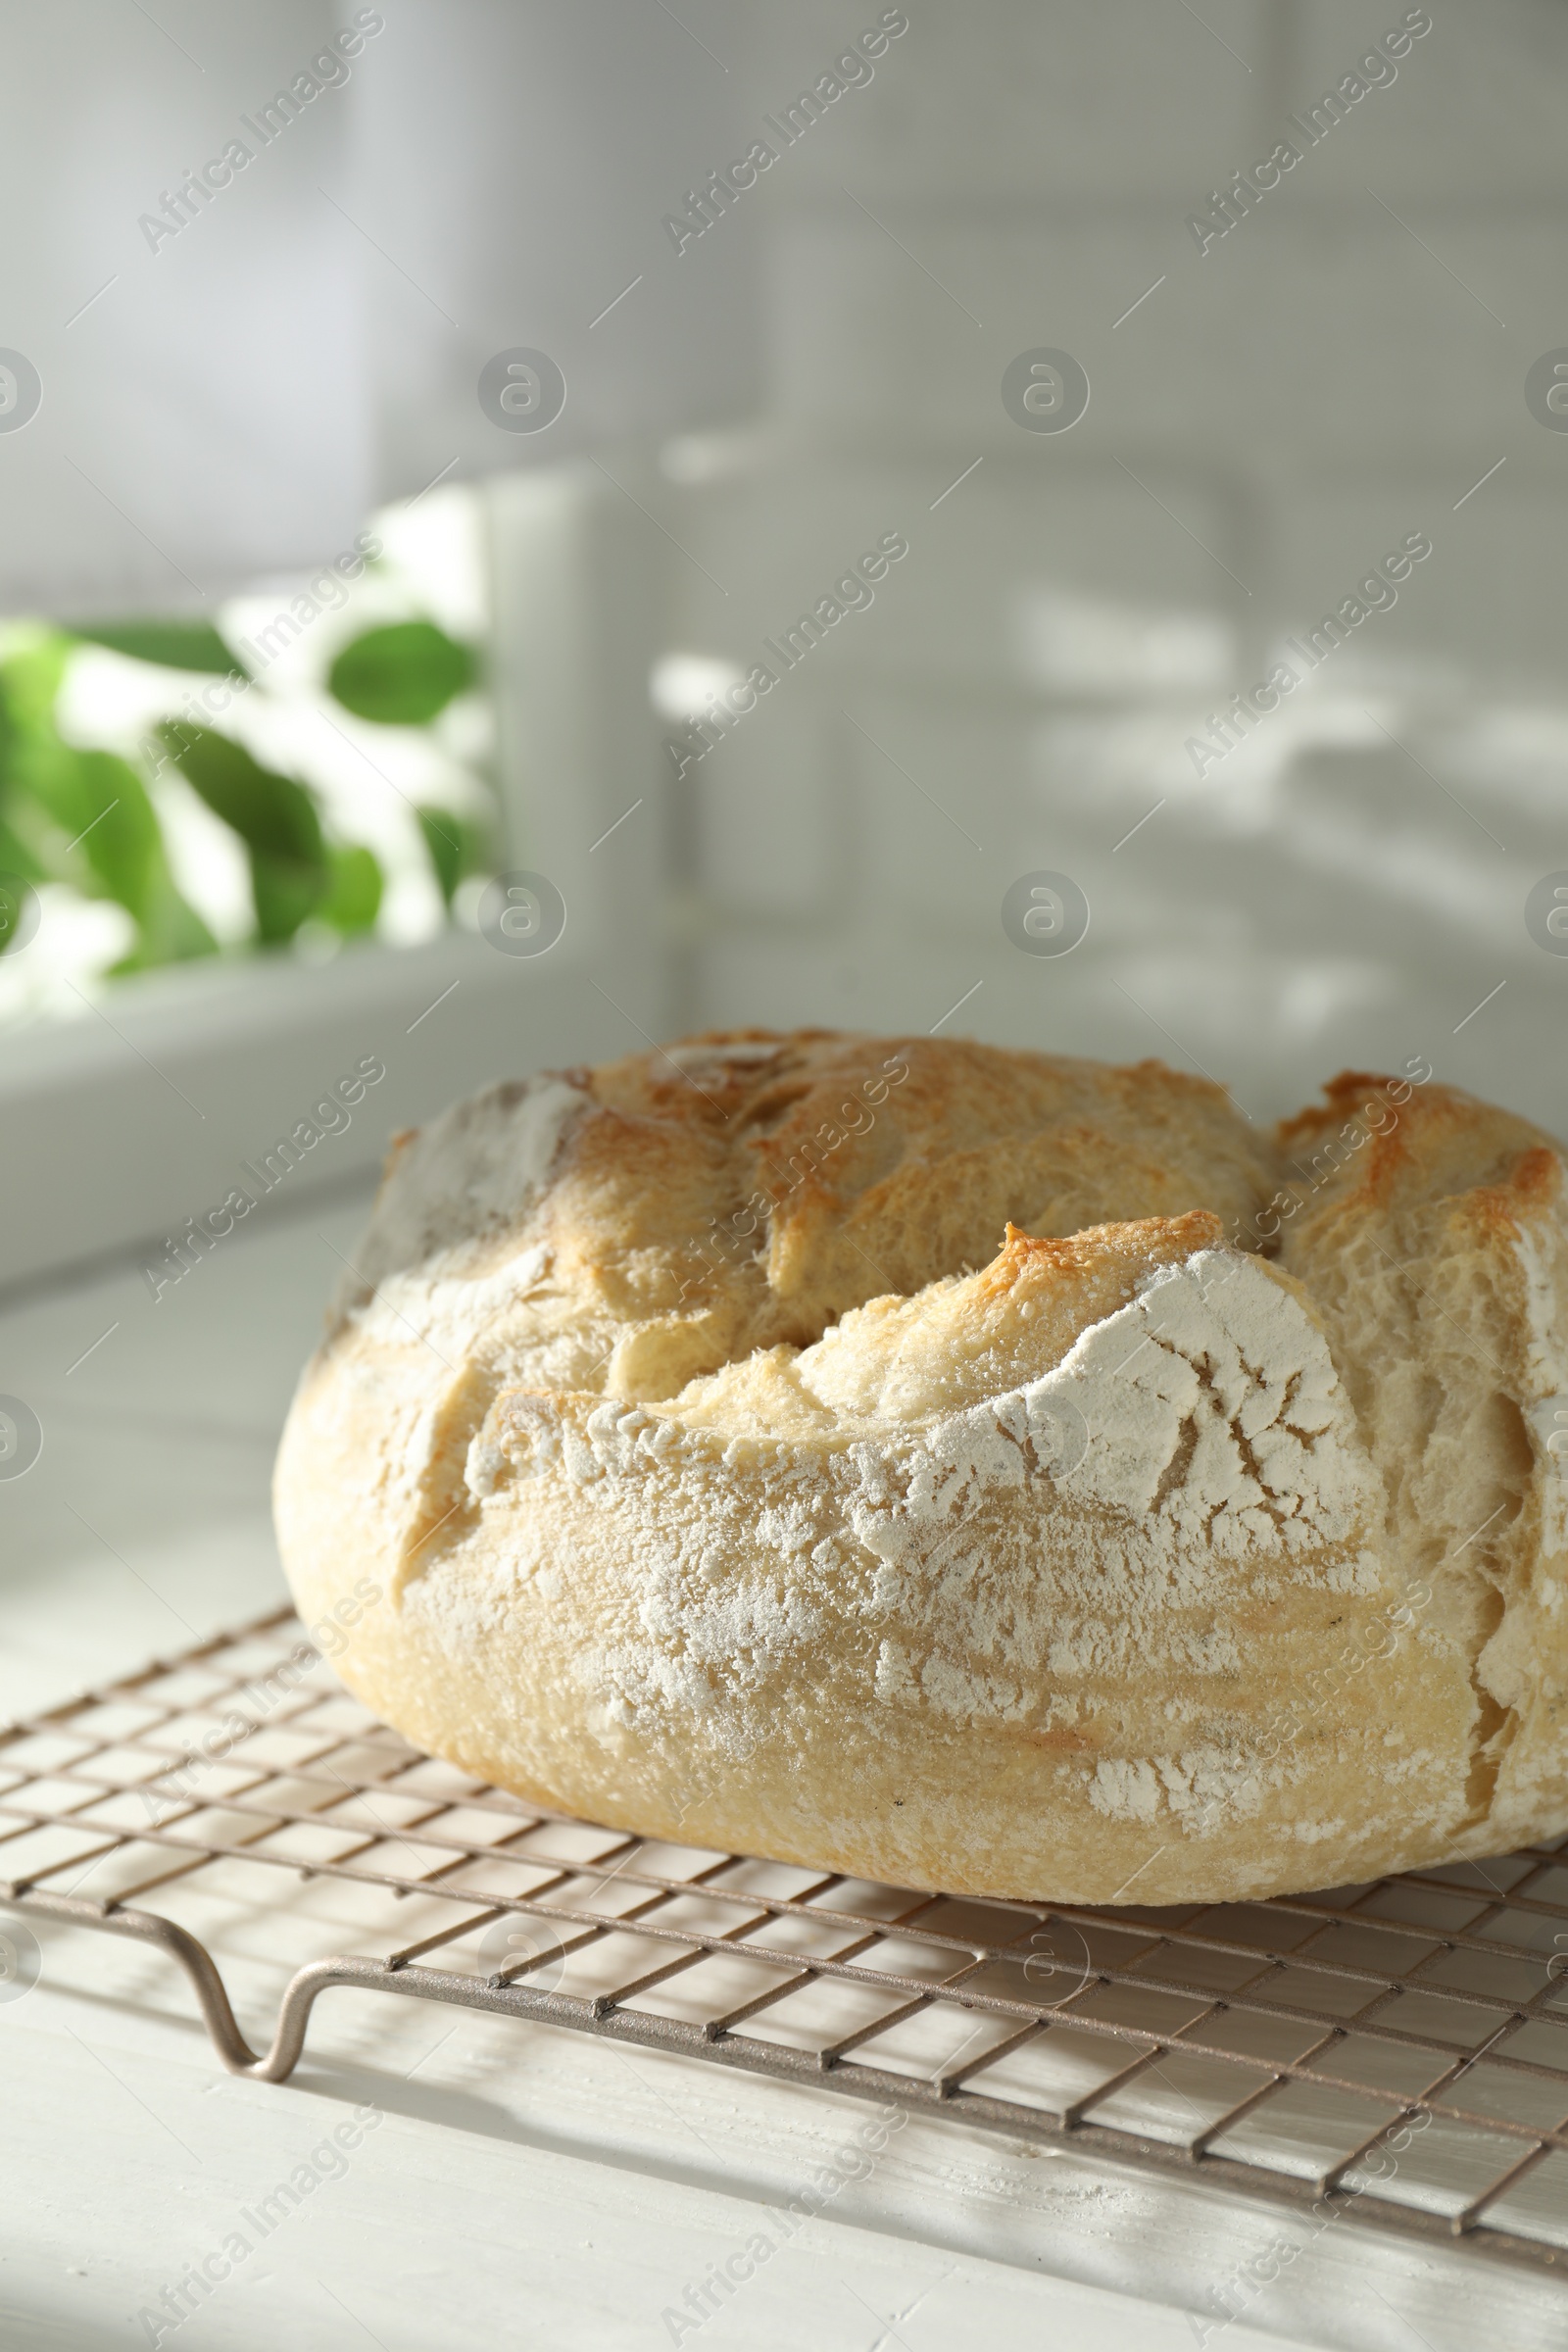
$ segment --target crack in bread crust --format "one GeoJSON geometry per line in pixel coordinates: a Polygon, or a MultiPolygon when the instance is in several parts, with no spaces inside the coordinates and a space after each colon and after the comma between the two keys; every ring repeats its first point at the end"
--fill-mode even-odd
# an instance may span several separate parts
{"type": "MultiPolygon", "coordinates": [[[[1568,1396],[1568,1239],[1561,1152],[1524,1121],[1474,1103],[1451,1090],[1433,1089],[1405,1105],[1397,1134],[1379,1140],[1362,1167],[1343,1169],[1287,1229],[1280,1261],[1302,1277],[1318,1301],[1387,1494],[1386,1544],[1436,1589],[1433,1621],[1447,1626],[1464,1658],[1471,1698],[1464,1809],[1451,1831],[1460,1852],[1501,1851],[1568,1812],[1563,1609],[1568,1556],[1564,1481],[1542,1440],[1541,1414],[1568,1396]],[[1534,1714],[1538,1736],[1519,1747],[1527,1714],[1534,1714]]],[[[1281,1135],[1305,1153],[1345,1107],[1346,1082],[1337,1081],[1325,1111],[1301,1113],[1281,1135]]]]}
{"type": "Polygon", "coordinates": [[[1273,1139],[1254,1134],[1217,1088],[1148,1062],[1133,1070],[932,1041],[740,1031],[489,1091],[398,1146],[372,1224],[289,1419],[276,1483],[280,1544],[308,1622],[362,1572],[383,1591],[338,1664],[353,1688],[419,1742],[520,1793],[612,1823],[921,1886],[1092,1901],[1217,1898],[1325,1884],[1546,1834],[1568,1822],[1568,1510],[1552,1437],[1568,1425],[1568,1235],[1559,1152],[1534,1128],[1449,1091],[1348,1076],[1273,1139]],[[1369,1147],[1327,1148],[1364,1104],[1369,1147]]]}

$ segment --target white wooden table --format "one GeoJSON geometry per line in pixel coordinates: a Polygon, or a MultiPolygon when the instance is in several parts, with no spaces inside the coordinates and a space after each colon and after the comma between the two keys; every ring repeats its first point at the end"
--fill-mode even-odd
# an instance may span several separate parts
{"type": "MultiPolygon", "coordinates": [[[[155,1953],[77,1930],[45,1931],[39,1983],[0,2007],[0,2341],[8,2350],[175,2341],[240,2348],[378,2345],[386,2352],[672,2344],[919,2352],[950,2344],[1166,2352],[1200,2341],[1248,2352],[1269,2345],[1466,2349],[1486,2338],[1520,2352],[1568,2340],[1564,2288],[1497,2271],[1464,2252],[1339,2226],[1313,2239],[1307,2219],[1186,2182],[914,2116],[862,2177],[788,2241],[766,2211],[795,2197],[867,2112],[828,2091],[753,2079],[540,2026],[343,1992],[320,2002],[300,2073],[280,2088],[225,2076],[212,2053],[183,1981],[155,1953]],[[1246,2255],[1285,2236],[1299,2255],[1228,2325],[1216,2289],[1246,2255]],[[749,2280],[699,2324],[687,2295],[760,2230],[780,2242],[749,2280]],[[264,2235],[256,2205],[320,2150],[320,2182],[264,2235]],[[206,2260],[211,2286],[179,2284],[206,2260]],[[336,2129],[358,2144],[333,2158],[336,2129]]],[[[232,1240],[156,1305],[135,1269],[24,1300],[0,1313],[0,1391],[24,1397],[44,1425],[44,1453],[25,1477],[0,1482],[0,1720],[258,1613],[283,1597],[266,1501],[275,1434],[330,1281],[364,1215],[358,1198],[232,1240]]],[[[219,1956],[253,2040],[270,2022],[281,1981],[261,1930],[238,1923],[219,1956]]]]}

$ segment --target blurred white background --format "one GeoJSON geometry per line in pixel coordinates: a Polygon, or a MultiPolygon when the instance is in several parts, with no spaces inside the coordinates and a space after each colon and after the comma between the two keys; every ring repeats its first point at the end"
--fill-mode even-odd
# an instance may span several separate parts
{"type": "MultiPolygon", "coordinates": [[[[206,1114],[173,1146],[169,1090],[92,1016],[0,1047],[19,1110],[4,1147],[36,1222],[7,1272],[128,1243],[170,1216],[318,1081],[319,1022],[382,1020],[391,1045],[450,976],[466,975],[450,1008],[389,1056],[388,1117],[421,1116],[459,1083],[706,1024],[817,1022],[960,1034],[1208,1070],[1257,1118],[1294,1106],[1337,1068],[1432,1059],[1440,1074],[1568,1129],[1559,1017],[1568,962],[1525,916],[1530,890],[1568,861],[1568,699],[1561,687],[1566,441],[1525,378],[1564,333],[1557,269],[1568,13],[1554,0],[1434,14],[1326,0],[1116,0],[1094,12],[992,0],[964,9],[631,5],[229,9],[74,0],[47,15],[13,7],[3,164],[16,256],[2,338],[40,371],[38,416],[0,439],[4,593],[16,614],[187,613],[235,630],[377,517],[417,606],[484,649],[488,698],[464,740],[501,794],[495,863],[544,872],[567,902],[565,936],[536,962],[490,955],[416,870],[394,728],[321,726],[322,677],[348,623],[334,615],[277,678],[300,703],[271,755],[390,846],[377,939],[315,972],[286,955],[83,989],[206,1114]],[[143,217],[301,72],[323,84],[220,193],[151,249],[143,217]],[[1020,953],[1001,920],[1008,886],[1039,870],[1067,874],[1090,904],[1088,937],[1064,957],[1020,953]],[[1024,430],[1001,397],[1008,364],[1041,348],[1067,352],[1089,378],[1088,411],[1066,431],[1024,430]],[[540,431],[502,430],[477,389],[487,360],[543,351],[565,378],[565,407],[540,431]],[[789,669],[768,651],[889,533],[909,551],[789,669]],[[27,1116],[80,1062],[118,1133],[112,1185],[81,1181],[86,1128],[27,1116]],[[780,681],[699,760],[686,717],[760,661],[780,681]],[[1302,682],[1226,750],[1210,724],[1285,658],[1302,682]],[[223,1038],[247,1023],[275,1044],[228,1090],[223,1038]],[[1315,669],[1287,648],[1338,612],[1344,639],[1315,669]],[[1417,537],[1432,551],[1354,604],[1373,567],[1417,537]],[[779,152],[761,173],[728,172],[760,139],[779,152]],[[308,74],[340,29],[353,60],[308,74]]],[[[73,704],[82,740],[104,740],[128,665],[99,654],[73,704]]]]}

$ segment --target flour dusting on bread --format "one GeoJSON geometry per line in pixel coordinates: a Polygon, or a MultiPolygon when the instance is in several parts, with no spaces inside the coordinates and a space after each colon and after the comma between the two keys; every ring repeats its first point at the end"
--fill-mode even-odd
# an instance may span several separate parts
{"type": "Polygon", "coordinates": [[[1216,1086],[1148,1063],[1131,1070],[945,1041],[735,1032],[603,1067],[496,1087],[398,1146],[372,1225],[292,1413],[276,1479],[280,1544],[308,1617],[367,1573],[382,1592],[338,1664],[353,1689],[413,1739],[504,1788],[611,1824],[917,1886],[1084,1901],[1220,1899],[1352,1879],[1568,1827],[1568,1234],[1559,1151],[1526,1123],[1434,1085],[1414,1098],[1348,1075],[1274,1140],[1253,1132],[1216,1086]],[[1366,1096],[1369,1148],[1320,1152],[1366,1096]]]}

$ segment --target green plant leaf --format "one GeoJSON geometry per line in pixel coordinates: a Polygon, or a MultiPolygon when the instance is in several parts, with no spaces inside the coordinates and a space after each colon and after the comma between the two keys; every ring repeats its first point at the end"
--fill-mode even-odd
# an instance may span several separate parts
{"type": "Polygon", "coordinates": [[[446,904],[450,906],[459,882],[470,873],[486,871],[491,861],[492,845],[488,828],[444,807],[420,806],[416,812],[429,857],[446,904]]]}
{"type": "Polygon", "coordinates": [[[161,857],[139,920],[137,946],[112,968],[119,975],[218,954],[218,943],[198,912],[179,895],[161,857]]]}
{"type": "Polygon", "coordinates": [[[140,917],[164,863],[162,835],[142,780],[125,761],[106,752],[79,752],[74,754],[64,799],[71,805],[72,846],[81,856],[108,892],[140,917]]]}
{"type": "Polygon", "coordinates": [[[74,805],[72,849],[86,864],[106,895],[118,900],[143,925],[169,881],[161,830],[141,779],[125,761],[105,752],[77,752],[67,797],[74,805]]]}
{"type": "Polygon", "coordinates": [[[0,676],[0,807],[4,806],[18,749],[18,727],[4,684],[3,676],[0,676]]]}
{"type": "Polygon", "coordinates": [[[16,875],[33,883],[52,878],[47,862],[37,852],[31,843],[4,817],[0,817],[0,872],[16,875]]]}
{"type": "Polygon", "coordinates": [[[138,926],[138,946],[125,963],[134,966],[169,960],[172,955],[214,953],[216,942],[173,886],[156,814],[139,774],[126,761],[108,752],[82,750],[63,742],[54,724],[54,703],[71,649],[69,640],[56,633],[7,659],[1,680],[6,708],[3,854],[23,853],[13,870],[73,885],[90,897],[111,899],[126,908],[138,926]]]}
{"type": "Polygon", "coordinates": [[[452,812],[444,808],[420,806],[416,812],[422,835],[445,903],[449,906],[462,874],[463,846],[460,821],[452,812]]]}
{"type": "Polygon", "coordinates": [[[477,669],[472,652],[426,619],[388,624],[362,634],[340,650],[328,674],[329,689],[340,704],[356,715],[385,724],[421,725],[434,718],[457,695],[472,685],[477,669]]]}
{"type": "Polygon", "coordinates": [[[10,654],[0,666],[8,711],[20,739],[40,732],[54,735],[53,710],[71,651],[71,639],[51,632],[10,654]]]}
{"type": "Polygon", "coordinates": [[[295,780],[264,768],[244,747],[212,730],[177,721],[166,721],[155,731],[172,765],[185,777],[211,809],[239,836],[253,855],[325,870],[325,855],[317,808],[309,792],[295,780]]]}
{"type": "Polygon", "coordinates": [[[137,923],[137,946],[113,968],[119,972],[143,969],[217,953],[217,942],[203,920],[177,891],[171,873],[158,820],[141,779],[124,760],[105,752],[83,752],[61,744],[58,759],[38,765],[39,799],[58,827],[71,829],[69,844],[56,850],[50,861],[53,877],[123,906],[137,923]]]}
{"type": "Polygon", "coordinates": [[[217,952],[217,941],[174,885],[155,809],[137,770],[112,753],[78,749],[62,741],[54,722],[55,702],[74,642],[60,632],[41,633],[0,662],[0,865],[32,881],[63,881],[92,898],[113,900],[126,909],[137,925],[136,945],[115,969],[135,970],[217,952]]]}
{"type": "Polygon", "coordinates": [[[144,662],[187,671],[223,674],[243,672],[243,667],[215,627],[198,621],[129,621],[77,623],[71,632],[76,639],[101,646],[144,662]]]}
{"type": "Polygon", "coordinates": [[[384,875],[374,854],[363,846],[355,845],[330,849],[331,878],[329,891],[314,910],[317,916],[347,936],[365,932],[373,928],[382,899],[384,875]]]}
{"type": "Polygon", "coordinates": [[[259,938],[264,945],[279,945],[291,940],[305,918],[318,912],[331,881],[325,864],[316,865],[252,852],[251,876],[259,938]]]}
{"type": "Polygon", "coordinates": [[[171,764],[183,775],[215,814],[239,836],[249,853],[258,933],[264,945],[287,942],[331,889],[332,878],[315,801],[298,781],[264,768],[242,746],[214,731],[179,721],[167,721],[155,731],[171,764]]]}
{"type": "Polygon", "coordinates": [[[125,761],[107,752],[78,750],[54,738],[37,738],[27,748],[17,768],[19,784],[52,821],[53,832],[45,835],[45,851],[52,877],[117,900],[140,920],[155,869],[162,864],[162,842],[157,820],[140,778],[125,761]]]}

